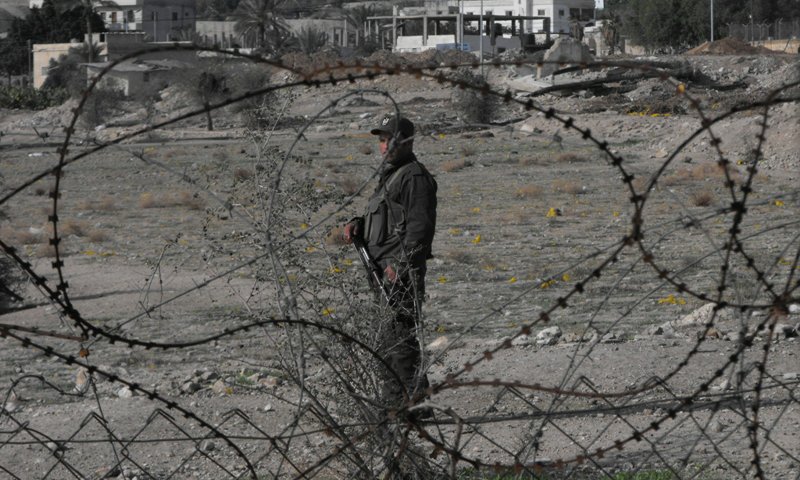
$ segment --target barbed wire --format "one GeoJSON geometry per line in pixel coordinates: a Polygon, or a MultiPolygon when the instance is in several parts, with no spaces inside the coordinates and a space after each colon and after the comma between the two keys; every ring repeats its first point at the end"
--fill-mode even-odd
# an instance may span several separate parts
{"type": "MultiPolygon", "coordinates": [[[[7,342],[77,368],[85,383],[72,392],[47,375],[23,373],[8,381],[0,415],[0,452],[34,449],[46,465],[36,476],[181,478],[192,473],[211,478],[473,478],[495,472],[515,477],[581,478],[650,472],[664,478],[715,478],[714,467],[723,469],[723,476],[769,478],[776,462],[766,452],[775,450],[797,466],[800,455],[784,424],[797,420],[798,380],[771,363],[779,335],[787,335],[779,323],[798,301],[800,250],[797,221],[787,217],[745,233],[749,210],[777,202],[797,202],[797,189],[756,199],[753,194],[764,156],[771,109],[798,101],[796,81],[714,117],[664,65],[614,61],[585,63],[580,68],[620,68],[640,71],[663,82],[690,106],[701,125],[668,154],[643,185],[637,184],[638,168],[576,119],[540,103],[459,78],[459,69],[480,67],[477,62],[431,65],[343,62],[303,70],[258,57],[206,48],[174,45],[132,53],[110,63],[89,84],[66,127],[58,163],[13,186],[0,199],[0,209],[41,180],[52,176],[50,226],[54,277],[40,272],[15,246],[0,238],[1,248],[73,330],[0,322],[0,336],[7,342]],[[467,360],[434,377],[427,389],[407,393],[401,406],[383,404],[378,370],[402,383],[387,360],[385,315],[358,286],[313,275],[314,260],[298,260],[297,252],[320,245],[327,268],[334,269],[344,255],[317,243],[349,210],[381,169],[373,167],[351,193],[332,199],[308,189],[302,179],[309,173],[288,170],[308,129],[348,99],[370,95],[387,100],[395,114],[403,114],[402,105],[387,91],[355,84],[398,75],[433,81],[454,90],[473,91],[525,112],[535,112],[595,148],[625,188],[632,211],[629,232],[525,288],[468,321],[455,341],[430,357],[427,368],[443,362],[481,326],[563,278],[564,290],[513,333],[490,346],[467,351],[467,360]],[[60,228],[63,169],[110,151],[127,152],[139,162],[205,194],[250,230],[254,252],[199,281],[108,326],[90,320],[72,303],[60,228]],[[558,323],[558,314],[574,308],[607,278],[618,277],[600,299],[584,331],[598,327],[597,317],[637,267],[647,267],[657,285],[642,288],[606,329],[606,334],[665,287],[711,306],[710,314],[679,359],[628,385],[604,385],[580,370],[605,343],[580,337],[564,364],[563,375],[551,383],[516,379],[512,371],[492,378],[492,363],[505,362],[517,343],[533,335],[535,328],[558,323]],[[70,154],[72,139],[86,104],[115,66],[145,54],[186,50],[227,55],[290,74],[284,82],[240,92],[70,154]],[[249,138],[261,169],[246,194],[264,213],[257,219],[184,170],[125,146],[125,142],[210,112],[301,87],[332,90],[340,84],[355,85],[308,116],[285,151],[272,151],[274,138],[254,132],[249,138]],[[275,351],[273,361],[286,383],[282,391],[256,386],[253,392],[281,403],[283,422],[247,414],[240,407],[228,408],[213,422],[195,400],[187,405],[164,392],[89,360],[119,355],[118,349],[166,353],[251,341],[263,342],[275,351]],[[251,289],[263,291],[260,307],[238,316],[236,326],[206,327],[197,335],[176,334],[177,341],[155,341],[125,329],[167,306],[180,313],[182,299],[212,291],[249,267],[266,271],[251,289]],[[681,218],[648,223],[647,209],[682,152],[700,136],[708,136],[728,199],[724,206],[697,214],[684,206],[676,193],[666,191],[681,207],[681,218]],[[756,143],[742,179],[713,129],[736,114],[761,109],[756,143]],[[697,230],[712,247],[678,269],[658,254],[677,234],[697,230]],[[98,406],[74,425],[35,427],[36,412],[62,403],[79,402],[89,395],[98,406]],[[120,413],[98,381],[119,385],[154,406],[146,418],[120,419],[120,413]],[[704,364],[705,347],[725,314],[740,319],[740,332],[720,361],[704,364]],[[748,242],[770,233],[785,235],[778,257],[767,264],[748,242]],[[718,258],[714,289],[685,281],[686,273],[718,258]],[[457,393],[486,400],[486,391],[495,392],[481,414],[466,415],[473,401],[452,404],[457,393]],[[316,217],[297,234],[287,224],[310,211],[316,217]],[[735,284],[744,271],[753,276],[749,296],[743,297],[735,284]],[[711,221],[730,221],[725,239],[706,225],[711,221]],[[41,404],[20,409],[24,394],[41,397],[41,404]],[[326,306],[331,299],[350,308],[336,315],[326,306]],[[135,455],[134,447],[157,444],[160,450],[135,455]],[[571,282],[563,276],[581,267],[588,272],[571,282]],[[739,451],[746,440],[751,461],[743,462],[739,451]],[[732,429],[720,423],[731,414],[739,419],[732,429]],[[432,407],[434,419],[421,419],[416,413],[432,407]],[[753,325],[745,315],[766,311],[753,325]],[[171,448],[190,447],[175,459],[171,448]],[[40,391],[25,387],[32,379],[40,383],[40,391]],[[602,417],[596,430],[587,422],[602,417]]],[[[4,453],[0,468],[12,478],[32,478],[25,464],[4,453]]],[[[226,399],[255,380],[237,379],[221,384],[226,399]]],[[[526,65],[525,60],[487,63],[494,68],[526,65]]],[[[160,277],[165,248],[155,263],[154,274],[160,277]]]]}

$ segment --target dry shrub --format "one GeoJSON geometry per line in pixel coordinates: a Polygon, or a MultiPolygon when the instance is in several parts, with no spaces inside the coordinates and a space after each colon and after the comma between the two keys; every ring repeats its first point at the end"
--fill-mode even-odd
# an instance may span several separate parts
{"type": "Polygon", "coordinates": [[[457,171],[465,168],[471,165],[471,163],[463,159],[457,160],[452,160],[444,162],[440,166],[441,170],[448,173],[457,171]]]}
{"type": "Polygon", "coordinates": [[[584,162],[588,160],[588,158],[573,152],[565,152],[561,153],[555,157],[556,162],[563,163],[575,163],[584,162]]]}
{"type": "Polygon", "coordinates": [[[211,154],[213,160],[218,163],[223,163],[227,162],[228,156],[226,152],[224,151],[216,151],[211,154]]]}
{"type": "Polygon", "coordinates": [[[709,206],[714,202],[715,198],[713,193],[709,191],[705,190],[695,191],[691,196],[691,201],[693,205],[700,207],[704,207],[709,206]]]}
{"type": "Polygon", "coordinates": [[[524,204],[522,206],[511,208],[503,211],[501,218],[504,223],[508,224],[525,223],[530,221],[531,217],[531,209],[527,209],[524,204]]]}
{"type": "Polygon", "coordinates": [[[105,231],[98,229],[93,229],[88,232],[87,236],[88,240],[94,243],[100,243],[109,239],[108,235],[105,231]]]}
{"type": "Polygon", "coordinates": [[[86,222],[73,219],[68,219],[63,221],[59,225],[59,230],[61,235],[73,235],[81,237],[86,236],[88,232],[88,225],[86,222]]]}
{"type": "Polygon", "coordinates": [[[579,194],[584,193],[583,187],[580,183],[573,180],[563,179],[557,179],[552,182],[552,187],[555,192],[561,193],[565,193],[575,195],[579,194]]]}
{"type": "Polygon", "coordinates": [[[96,202],[94,206],[94,210],[99,211],[111,211],[116,210],[115,198],[109,195],[105,195],[96,202]]]}
{"type": "Polygon", "coordinates": [[[77,207],[81,210],[92,211],[102,211],[106,212],[113,211],[117,209],[114,197],[106,195],[96,200],[84,200],[79,203],[77,207]]]}
{"type": "Polygon", "coordinates": [[[140,194],[139,201],[139,208],[155,208],[160,206],[156,201],[156,197],[152,193],[147,192],[140,194]]]}
{"type": "Polygon", "coordinates": [[[540,155],[536,155],[528,157],[523,157],[519,158],[518,163],[521,166],[541,165],[541,164],[545,163],[545,158],[540,155]]]}
{"type": "Polygon", "coordinates": [[[334,182],[345,194],[349,196],[355,194],[358,190],[360,186],[359,182],[349,177],[338,180],[334,182]]]}
{"type": "Polygon", "coordinates": [[[477,152],[477,148],[474,143],[467,143],[462,146],[460,150],[463,156],[468,157],[475,155],[477,152]]]}
{"type": "Polygon", "coordinates": [[[328,245],[335,245],[337,246],[346,245],[343,236],[344,226],[338,226],[332,228],[327,235],[324,242],[328,245]]]}
{"type": "Polygon", "coordinates": [[[336,174],[344,172],[343,171],[342,166],[340,163],[329,161],[330,162],[326,162],[323,166],[331,172],[336,174]]]}
{"type": "Polygon", "coordinates": [[[37,196],[43,196],[48,192],[48,188],[41,186],[37,186],[34,190],[34,194],[37,196]]]}
{"type": "Polygon", "coordinates": [[[530,184],[521,186],[515,191],[515,196],[519,198],[532,198],[539,197],[542,193],[542,188],[537,185],[530,184]]]}
{"type": "Polygon", "coordinates": [[[646,189],[649,182],[648,178],[642,177],[635,177],[632,182],[633,188],[638,192],[642,192],[646,189]]]}
{"type": "MultiPolygon", "coordinates": [[[[670,186],[690,181],[721,180],[725,177],[724,169],[716,163],[703,163],[690,168],[682,168],[671,174],[664,177],[661,181],[664,185],[670,186]]],[[[729,168],[729,172],[733,181],[740,178],[739,172],[732,168],[729,168]]]]}
{"type": "Polygon", "coordinates": [[[244,168],[236,168],[233,173],[234,181],[244,181],[249,179],[253,176],[253,172],[251,170],[244,168]]]}
{"type": "Polygon", "coordinates": [[[463,250],[449,250],[444,253],[444,257],[456,263],[468,264],[473,263],[474,259],[470,254],[463,250]]]}
{"type": "Polygon", "coordinates": [[[0,238],[3,238],[7,243],[11,243],[13,245],[30,245],[40,243],[43,237],[43,233],[37,232],[33,232],[29,229],[26,228],[16,229],[9,225],[0,226],[0,238]]]}
{"type": "Polygon", "coordinates": [[[140,194],[139,203],[140,208],[159,208],[175,206],[183,206],[194,210],[198,210],[204,208],[205,202],[201,197],[189,191],[185,190],[172,195],[157,196],[151,193],[147,192],[140,194]]]}
{"type": "Polygon", "coordinates": [[[52,258],[56,256],[56,251],[55,247],[48,242],[40,244],[36,249],[35,256],[42,258],[52,258]]]}
{"type": "Polygon", "coordinates": [[[371,155],[373,152],[373,148],[370,144],[364,144],[359,147],[360,154],[361,153],[364,155],[371,155]]]}
{"type": "Polygon", "coordinates": [[[205,201],[197,194],[193,194],[192,192],[184,190],[178,193],[176,198],[173,204],[183,206],[193,210],[199,210],[205,208],[205,201]]]}

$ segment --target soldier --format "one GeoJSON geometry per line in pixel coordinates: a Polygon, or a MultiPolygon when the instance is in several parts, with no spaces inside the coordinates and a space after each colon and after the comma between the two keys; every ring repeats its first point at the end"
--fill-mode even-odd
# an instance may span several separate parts
{"type": "Polygon", "coordinates": [[[432,257],[431,248],[435,229],[437,200],[436,196],[437,184],[433,177],[417,159],[413,151],[414,124],[407,119],[394,115],[386,115],[371,133],[379,138],[381,153],[385,158],[378,185],[368,203],[364,217],[355,218],[345,226],[343,236],[346,243],[351,243],[356,236],[362,237],[368,251],[382,272],[382,281],[389,295],[388,303],[394,314],[387,338],[393,340],[386,353],[386,360],[405,385],[397,385],[397,381],[387,381],[384,394],[390,407],[398,407],[405,397],[404,391],[410,396],[428,386],[427,376],[421,373],[421,352],[416,330],[420,327],[420,309],[424,294],[424,282],[427,260],[432,257]]]}

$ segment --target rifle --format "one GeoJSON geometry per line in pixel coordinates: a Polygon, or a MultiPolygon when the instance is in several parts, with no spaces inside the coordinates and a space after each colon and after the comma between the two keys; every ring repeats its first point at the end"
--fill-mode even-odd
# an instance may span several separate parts
{"type": "Polygon", "coordinates": [[[353,239],[353,243],[363,265],[367,272],[368,279],[370,286],[375,293],[389,303],[390,296],[382,280],[382,271],[374,259],[370,256],[363,239],[360,235],[355,235],[353,239]]]}

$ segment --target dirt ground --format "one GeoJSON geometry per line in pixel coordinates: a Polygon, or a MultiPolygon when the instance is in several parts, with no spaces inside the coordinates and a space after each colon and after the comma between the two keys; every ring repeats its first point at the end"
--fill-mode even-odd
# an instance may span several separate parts
{"type": "MultiPolygon", "coordinates": [[[[654,56],[641,62],[685,62],[700,80],[685,83],[685,96],[671,80],[645,79],[539,96],[513,91],[516,102],[500,103],[494,125],[467,125],[452,102],[456,88],[431,78],[402,75],[294,89],[278,129],[248,130],[230,110],[215,111],[216,130],[209,132],[203,115],[105,147],[65,166],[54,198],[55,176],[25,183],[56,165],[69,105],[43,112],[2,112],[0,141],[3,211],[0,239],[25,260],[44,286],[27,285],[23,300],[0,323],[75,337],[82,331],[46,293],[66,281],[70,306],[104,334],[81,341],[6,328],[0,352],[0,393],[4,394],[0,431],[0,478],[225,478],[249,475],[248,461],[261,478],[348,478],[358,455],[376,454],[385,420],[353,413],[341,385],[362,382],[346,354],[353,345],[330,331],[286,322],[236,329],[271,318],[304,319],[370,343],[379,328],[363,321],[371,302],[355,252],[336,241],[336,228],[363,209],[381,158],[369,129],[393,106],[383,90],[416,125],[415,151],[438,181],[437,231],[428,272],[423,332],[435,419],[412,427],[411,444],[441,474],[453,471],[462,479],[485,474],[491,465],[544,478],[800,478],[800,383],[798,286],[800,145],[797,88],[783,91],[767,112],[759,103],[783,85],[800,80],[797,55],[654,56]],[[54,209],[61,270],[56,269],[52,244],[54,209]],[[640,217],[641,242],[629,241],[640,217]],[[734,225],[739,244],[728,249],[734,225]],[[746,211],[736,210],[746,191],[746,211]],[[724,302],[714,315],[711,302],[724,302]],[[537,109],[522,107],[530,97],[537,109]]],[[[97,129],[78,131],[67,155],[74,158],[141,127],[141,112],[132,107],[97,129]]],[[[523,71],[520,65],[489,69],[490,85],[500,92],[523,71]]],[[[162,94],[162,119],[191,107],[162,94]]],[[[566,74],[570,82],[594,78],[619,67],[566,74]]]]}

